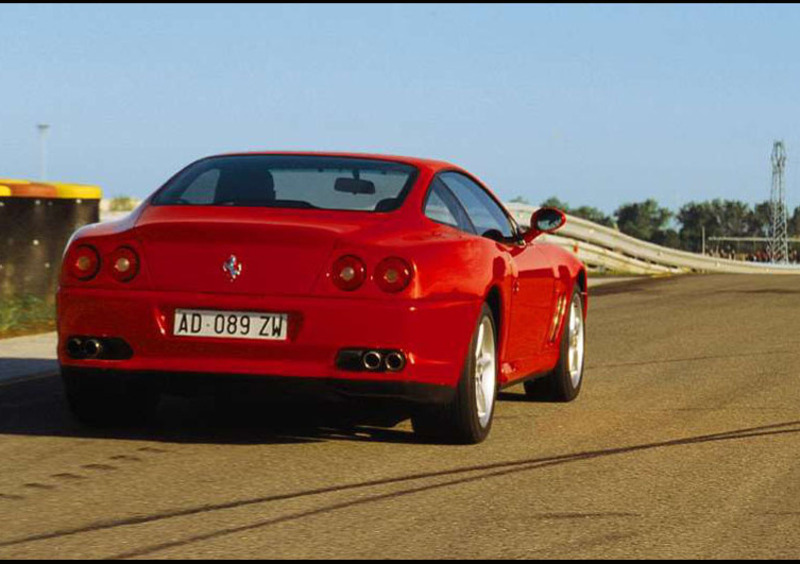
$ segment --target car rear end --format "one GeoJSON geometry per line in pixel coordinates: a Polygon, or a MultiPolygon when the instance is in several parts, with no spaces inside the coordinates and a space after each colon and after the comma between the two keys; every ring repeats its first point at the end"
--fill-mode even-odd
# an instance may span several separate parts
{"type": "Polygon", "coordinates": [[[233,379],[239,377],[325,384],[345,393],[395,397],[427,402],[445,400],[457,383],[468,337],[441,339],[473,325],[477,304],[467,297],[434,298],[424,293],[425,275],[418,270],[420,232],[414,212],[401,209],[404,200],[421,180],[419,170],[411,165],[362,159],[281,157],[238,156],[202,161],[177,176],[130,218],[116,224],[93,226],[78,233],[66,252],[58,298],[59,359],[66,373],[106,378],[125,377],[169,384],[203,378],[233,379]]]}

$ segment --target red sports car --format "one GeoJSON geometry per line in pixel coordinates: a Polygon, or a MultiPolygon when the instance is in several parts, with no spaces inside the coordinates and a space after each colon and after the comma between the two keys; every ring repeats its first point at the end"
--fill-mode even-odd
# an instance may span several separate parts
{"type": "Polygon", "coordinates": [[[584,266],[573,256],[536,238],[561,228],[566,218],[558,209],[542,208],[532,216],[530,228],[520,228],[498,199],[474,176],[451,164],[422,159],[348,154],[227,154],[200,160],[180,171],[124,220],[88,226],[76,232],[66,249],[58,295],[59,359],[71,409],[81,421],[100,425],[152,412],[161,394],[176,382],[240,378],[315,383],[347,396],[384,397],[409,405],[415,432],[461,443],[478,443],[490,432],[498,389],[523,382],[529,396],[567,402],[579,395],[583,374],[587,281],[584,266]]]}

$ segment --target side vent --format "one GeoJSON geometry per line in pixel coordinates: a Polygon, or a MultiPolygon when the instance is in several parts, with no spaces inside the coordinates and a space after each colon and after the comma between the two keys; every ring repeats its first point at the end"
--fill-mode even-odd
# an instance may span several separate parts
{"type": "Polygon", "coordinates": [[[567,303],[567,299],[565,295],[562,295],[558,298],[548,338],[548,343],[554,343],[557,339],[560,322],[563,318],[565,313],[567,303]]]}

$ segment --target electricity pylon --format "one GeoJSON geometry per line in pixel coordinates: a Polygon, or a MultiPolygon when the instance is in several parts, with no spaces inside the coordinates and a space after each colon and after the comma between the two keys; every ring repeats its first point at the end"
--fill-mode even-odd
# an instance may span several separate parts
{"type": "Polygon", "coordinates": [[[773,173],[771,193],[771,204],[770,208],[771,224],[769,251],[771,262],[778,264],[788,264],[788,236],[787,229],[788,219],[786,205],[785,182],[786,156],[785,148],[782,141],[775,141],[771,158],[773,173]]]}

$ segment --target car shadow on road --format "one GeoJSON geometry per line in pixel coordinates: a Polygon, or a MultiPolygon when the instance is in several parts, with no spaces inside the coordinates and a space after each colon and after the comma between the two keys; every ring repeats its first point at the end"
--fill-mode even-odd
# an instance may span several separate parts
{"type": "Polygon", "coordinates": [[[528,397],[523,387],[520,385],[505,390],[499,393],[497,398],[499,402],[510,403],[553,403],[552,401],[544,398],[528,397]]]}
{"type": "MultiPolygon", "coordinates": [[[[341,441],[430,444],[430,440],[416,436],[407,425],[397,426],[410,418],[411,409],[392,402],[362,401],[340,399],[335,401],[291,394],[270,395],[269,389],[247,389],[251,395],[222,398],[209,396],[187,397],[164,396],[155,418],[145,426],[107,429],[92,428],[79,423],[69,411],[62,382],[53,361],[24,359],[0,359],[0,388],[0,435],[38,436],[140,440],[170,443],[221,444],[284,444],[341,441]],[[34,376],[14,379],[16,373],[5,369],[23,366],[34,376]]],[[[526,397],[520,386],[503,392],[498,397],[499,402],[537,402],[526,397]]]]}
{"type": "Polygon", "coordinates": [[[329,401],[303,397],[283,397],[279,399],[262,394],[244,398],[228,398],[223,402],[213,397],[163,397],[156,417],[145,426],[113,429],[90,428],[76,421],[69,410],[60,377],[51,372],[22,380],[0,382],[0,435],[9,435],[141,440],[170,443],[217,444],[288,444],[322,442],[331,440],[342,441],[403,443],[423,443],[410,430],[392,429],[410,415],[390,405],[373,402],[329,401]]]}

